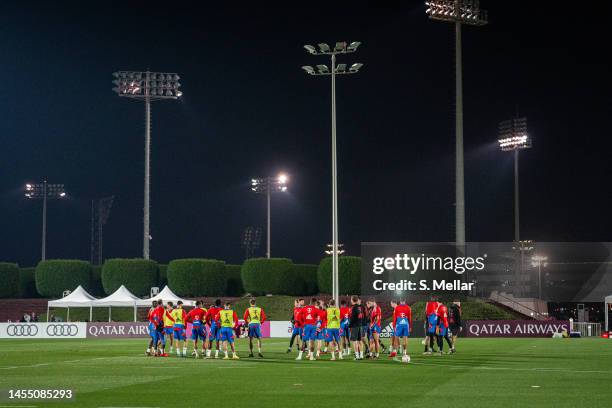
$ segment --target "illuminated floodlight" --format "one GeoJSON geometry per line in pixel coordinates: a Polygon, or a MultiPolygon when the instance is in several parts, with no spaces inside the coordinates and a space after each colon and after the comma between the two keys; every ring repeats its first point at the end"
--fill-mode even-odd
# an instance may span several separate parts
{"type": "Polygon", "coordinates": [[[529,148],[532,147],[532,141],[527,132],[527,118],[515,118],[517,119],[508,120],[500,122],[499,127],[498,140],[499,146],[502,151],[509,151],[529,148]]]}
{"type": "Polygon", "coordinates": [[[536,267],[540,267],[541,266],[546,267],[548,264],[548,258],[547,256],[539,255],[535,255],[531,257],[532,262],[532,266],[536,267]]]}
{"type": "Polygon", "coordinates": [[[179,82],[180,76],[175,73],[166,73],[126,71],[119,71],[112,74],[116,79],[112,81],[114,86],[112,89],[118,96],[139,99],[159,100],[160,99],[176,99],[183,95],[179,89],[181,85],[179,82]]]}
{"type": "Polygon", "coordinates": [[[287,175],[285,174],[280,174],[278,177],[278,182],[281,184],[283,184],[287,183],[288,179],[287,175]]]}
{"type": "Polygon", "coordinates": [[[474,25],[486,25],[488,22],[488,16],[486,11],[480,9],[479,0],[459,0],[458,2],[454,0],[429,0],[425,2],[426,7],[426,13],[431,19],[452,22],[459,22],[463,24],[474,25]]]}

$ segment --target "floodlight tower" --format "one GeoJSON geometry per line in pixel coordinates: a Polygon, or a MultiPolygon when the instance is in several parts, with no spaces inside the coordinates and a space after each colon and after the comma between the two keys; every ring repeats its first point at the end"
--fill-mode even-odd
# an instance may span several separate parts
{"type": "Polygon", "coordinates": [[[257,178],[251,179],[251,190],[256,193],[262,194],[266,194],[267,198],[267,238],[266,257],[271,258],[271,197],[272,193],[281,192],[286,192],[287,190],[288,176],[285,174],[281,174],[276,177],[257,178]]]}
{"type": "Polygon", "coordinates": [[[337,163],[336,120],[336,96],[335,85],[336,75],[356,74],[363,65],[362,63],[353,63],[347,70],[347,64],[341,63],[336,66],[336,55],[343,54],[354,53],[362,42],[355,41],[348,44],[345,42],[336,42],[333,49],[326,43],[318,43],[318,49],[311,45],[304,45],[304,47],[311,55],[327,55],[331,57],[331,67],[329,68],[323,64],[316,65],[316,70],[311,66],[302,66],[302,68],[307,74],[317,76],[331,76],[331,95],[332,137],[332,241],[332,295],[338,305],[339,303],[338,258],[338,209],[337,186],[337,163]]]}
{"type": "Polygon", "coordinates": [[[41,259],[41,261],[46,260],[46,235],[47,213],[47,200],[61,199],[66,197],[64,186],[64,184],[49,184],[45,178],[42,183],[28,183],[25,187],[25,197],[29,199],[39,200],[43,200],[42,225],[41,259]]]}
{"type": "Polygon", "coordinates": [[[461,30],[462,24],[477,26],[487,25],[487,12],[480,9],[479,0],[429,0],[425,2],[427,7],[426,12],[430,19],[454,23],[455,27],[455,59],[456,81],[456,116],[456,198],[455,202],[456,244],[463,247],[465,243],[465,208],[464,183],[463,126],[462,69],[462,53],[461,30]]]}
{"type": "Polygon", "coordinates": [[[514,211],[515,215],[514,226],[514,239],[517,243],[520,239],[519,206],[519,150],[531,148],[532,141],[527,132],[527,118],[517,118],[500,122],[499,127],[499,135],[498,140],[499,146],[502,151],[514,151],[514,211]]]}
{"type": "Polygon", "coordinates": [[[143,239],[143,259],[149,259],[150,255],[149,246],[149,242],[151,238],[150,231],[150,160],[151,138],[151,102],[156,100],[177,99],[183,94],[180,90],[179,75],[175,73],[168,73],[129,71],[119,71],[114,73],[113,90],[118,96],[138,100],[145,101],[145,161],[144,194],[143,239]]]}

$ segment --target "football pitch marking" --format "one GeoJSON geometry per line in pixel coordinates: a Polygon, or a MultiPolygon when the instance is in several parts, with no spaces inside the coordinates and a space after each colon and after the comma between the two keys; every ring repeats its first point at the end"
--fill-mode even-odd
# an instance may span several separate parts
{"type": "MultiPolygon", "coordinates": [[[[551,368],[528,368],[506,367],[477,366],[449,364],[441,363],[412,362],[407,364],[434,366],[441,366],[456,370],[463,369],[497,370],[518,371],[526,371],[559,372],[584,373],[607,374],[612,374],[612,371],[598,370],[580,370],[549,367],[551,368]]],[[[401,362],[401,360],[393,360],[401,362]]]]}

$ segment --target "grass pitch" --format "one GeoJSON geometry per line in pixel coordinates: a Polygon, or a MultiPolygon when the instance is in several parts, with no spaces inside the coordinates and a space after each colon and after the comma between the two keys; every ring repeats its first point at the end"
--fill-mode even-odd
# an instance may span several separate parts
{"type": "Polygon", "coordinates": [[[457,355],[423,356],[420,339],[411,339],[409,350],[413,360],[406,364],[383,357],[379,360],[352,361],[329,361],[329,354],[316,361],[295,361],[296,353],[286,354],[287,341],[283,339],[267,339],[264,344],[264,359],[247,358],[248,342],[243,339],[237,340],[240,361],[207,360],[175,357],[163,358],[145,357],[146,339],[114,340],[0,340],[0,388],[6,396],[6,389],[73,389],[76,401],[60,403],[37,400],[11,402],[4,398],[0,406],[43,407],[65,406],[72,407],[241,407],[381,407],[449,406],[462,407],[591,407],[608,406],[612,400],[612,341],[604,339],[460,339],[457,355]]]}

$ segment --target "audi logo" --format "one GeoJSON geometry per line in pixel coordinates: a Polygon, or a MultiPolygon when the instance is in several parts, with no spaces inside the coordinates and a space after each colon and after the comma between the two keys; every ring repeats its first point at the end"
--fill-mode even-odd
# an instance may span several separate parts
{"type": "Polygon", "coordinates": [[[70,336],[72,337],[77,335],[79,330],[77,324],[51,324],[47,326],[46,331],[47,335],[52,336],[70,336]]]}
{"type": "Polygon", "coordinates": [[[7,335],[11,337],[30,337],[38,335],[38,326],[34,324],[12,324],[7,326],[7,335]]]}

